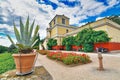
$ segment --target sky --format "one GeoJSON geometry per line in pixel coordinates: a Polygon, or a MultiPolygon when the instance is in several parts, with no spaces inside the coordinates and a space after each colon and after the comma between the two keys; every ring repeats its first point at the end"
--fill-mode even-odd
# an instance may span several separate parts
{"type": "Polygon", "coordinates": [[[70,25],[74,25],[80,27],[80,26],[85,24],[88,22],[96,21],[97,20],[108,16],[115,15],[119,15],[120,13],[120,0],[0,0],[0,45],[8,46],[11,44],[7,37],[6,38],[6,34],[8,34],[12,37],[15,42],[16,40],[16,39],[14,35],[13,26],[13,19],[15,22],[18,29],[19,27],[19,20],[21,16],[23,22],[25,23],[27,17],[29,14],[30,20],[30,24],[35,18],[35,25],[37,25],[37,23],[40,27],[39,33],[41,39],[46,37],[46,28],[50,27],[48,26],[49,23],[56,14],[61,15],[65,14],[64,15],[70,18],[70,25]]]}

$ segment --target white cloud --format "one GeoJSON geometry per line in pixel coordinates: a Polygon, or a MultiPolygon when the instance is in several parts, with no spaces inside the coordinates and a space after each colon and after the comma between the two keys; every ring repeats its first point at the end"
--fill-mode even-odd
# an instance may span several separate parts
{"type": "Polygon", "coordinates": [[[95,19],[97,20],[96,21],[101,19],[105,17],[99,17],[95,19]]]}
{"type": "MultiPolygon", "coordinates": [[[[10,40],[6,37],[2,37],[1,39],[0,37],[0,45],[7,46],[8,48],[11,44],[10,40]]],[[[14,42],[17,42],[15,41],[17,40],[13,39],[14,42]]]]}
{"type": "Polygon", "coordinates": [[[111,7],[114,6],[114,5],[119,3],[120,1],[118,0],[107,0],[107,3],[110,5],[107,7],[111,7]]]}
{"type": "Polygon", "coordinates": [[[59,3],[58,0],[49,0],[52,2],[58,4],[59,3]]]}
{"type": "MultiPolygon", "coordinates": [[[[3,31],[5,31],[13,33],[13,26],[10,26],[6,24],[0,24],[0,32],[3,33],[5,32],[3,31]],[[5,29],[6,30],[4,30],[4,29],[5,29]]],[[[8,34],[10,33],[6,33],[4,34],[8,34]]]]}
{"type": "Polygon", "coordinates": [[[10,43],[8,39],[4,38],[0,38],[0,45],[6,46],[10,46],[11,43],[10,43]]]}

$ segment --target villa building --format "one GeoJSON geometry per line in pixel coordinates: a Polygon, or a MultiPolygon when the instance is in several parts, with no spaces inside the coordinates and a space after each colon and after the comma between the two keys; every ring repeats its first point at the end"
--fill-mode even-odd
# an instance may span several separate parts
{"type": "Polygon", "coordinates": [[[84,25],[78,27],[72,26],[69,24],[69,21],[70,19],[64,15],[57,15],[50,21],[49,26],[47,29],[47,36],[45,41],[44,44],[46,44],[46,43],[49,38],[53,38],[57,40],[58,45],[62,45],[62,39],[65,37],[69,36],[73,36],[78,35],[76,34],[82,30],[82,29],[91,27],[92,28],[95,30],[103,30],[107,32],[108,36],[112,38],[111,41],[112,42],[118,42],[119,44],[120,40],[120,25],[112,21],[107,18],[105,18],[98,20],[94,22],[88,23],[84,25]]]}

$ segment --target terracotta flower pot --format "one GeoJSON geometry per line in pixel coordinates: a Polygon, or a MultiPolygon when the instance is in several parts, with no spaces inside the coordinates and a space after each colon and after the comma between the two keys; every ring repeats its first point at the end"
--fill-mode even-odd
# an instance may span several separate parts
{"type": "Polygon", "coordinates": [[[23,75],[28,74],[32,72],[33,72],[34,62],[35,64],[36,53],[31,53],[29,54],[15,54],[11,55],[15,58],[14,59],[16,66],[16,74],[19,75],[23,75]]]}

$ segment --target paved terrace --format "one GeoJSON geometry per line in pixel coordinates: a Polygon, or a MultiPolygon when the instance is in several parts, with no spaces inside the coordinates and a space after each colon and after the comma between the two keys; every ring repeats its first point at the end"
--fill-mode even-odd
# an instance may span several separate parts
{"type": "MultiPolygon", "coordinates": [[[[52,76],[54,80],[120,80],[120,53],[103,54],[103,63],[105,71],[99,71],[97,70],[98,66],[98,61],[97,54],[95,53],[86,53],[91,57],[92,63],[81,65],[75,66],[73,67],[67,66],[63,64],[61,64],[55,61],[56,60],[51,60],[49,59],[44,55],[39,54],[38,57],[36,64],[36,66],[43,65],[48,71],[52,76]]],[[[77,52],[78,54],[82,52],[77,52]]]]}

